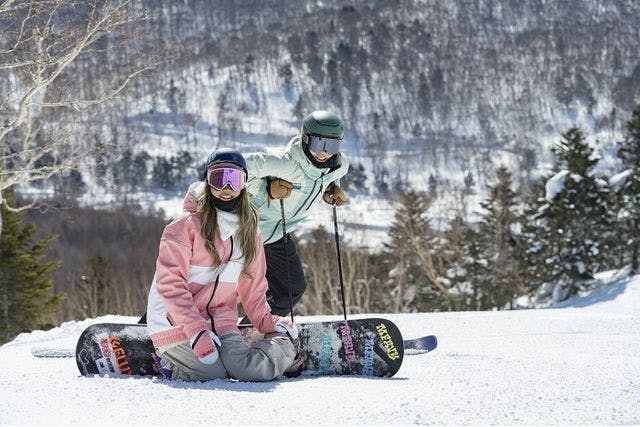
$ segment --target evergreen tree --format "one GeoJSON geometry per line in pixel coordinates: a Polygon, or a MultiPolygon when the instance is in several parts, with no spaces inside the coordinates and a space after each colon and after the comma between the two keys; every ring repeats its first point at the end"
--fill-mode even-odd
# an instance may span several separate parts
{"type": "MultiPolygon", "coordinates": [[[[528,216],[525,228],[528,241],[528,259],[533,271],[532,276],[540,281],[554,284],[554,299],[562,300],[588,285],[594,273],[609,265],[608,256],[610,249],[612,222],[608,201],[609,195],[606,181],[596,176],[593,171],[599,160],[593,157],[593,149],[589,147],[581,130],[574,127],[563,134],[560,143],[552,150],[555,156],[554,175],[546,180],[544,198],[539,195],[528,211],[528,216]]],[[[543,189],[539,185],[538,192],[543,189]]]]}
{"type": "Polygon", "coordinates": [[[79,171],[75,170],[70,170],[69,172],[61,174],[53,178],[55,194],[60,195],[69,199],[76,199],[81,196],[86,190],[86,186],[79,171]]]}
{"type": "Polygon", "coordinates": [[[429,195],[432,199],[436,199],[438,195],[438,184],[437,180],[433,174],[432,173],[429,177],[428,183],[429,195]]]}
{"type": "Polygon", "coordinates": [[[137,154],[134,158],[133,165],[132,178],[134,183],[133,190],[142,189],[146,189],[147,185],[148,165],[152,160],[146,151],[137,154]]]}
{"type": "MultiPolygon", "coordinates": [[[[56,312],[61,301],[62,295],[54,293],[53,288],[52,273],[58,266],[57,262],[45,261],[46,254],[55,236],[50,236],[34,243],[32,239],[36,226],[32,223],[22,225],[21,220],[21,214],[7,209],[3,204],[0,208],[4,221],[4,228],[0,238],[0,343],[6,342],[19,333],[48,326],[47,319],[56,312]]],[[[15,198],[12,190],[8,190],[3,195],[11,206],[15,203],[15,198]]]]}
{"type": "Polygon", "coordinates": [[[417,311],[448,310],[455,308],[452,297],[449,293],[447,280],[443,278],[443,271],[441,261],[438,256],[438,238],[430,226],[426,214],[431,202],[426,193],[409,190],[401,195],[400,204],[394,215],[394,219],[389,230],[391,240],[388,246],[388,258],[392,265],[390,269],[391,280],[402,280],[402,287],[413,295],[415,300],[413,306],[417,311]]]}
{"type": "MultiPolygon", "coordinates": [[[[422,276],[420,272],[414,250],[410,242],[427,233],[428,221],[424,215],[428,207],[429,201],[414,191],[406,193],[401,193],[399,206],[394,215],[394,219],[389,229],[390,240],[388,256],[389,266],[389,280],[387,284],[390,288],[389,293],[397,298],[402,297],[399,292],[406,293],[408,289],[412,289],[411,293],[414,298],[422,276]]],[[[429,304],[434,297],[428,295],[423,300],[429,304]]],[[[415,301],[411,301],[409,307],[416,309],[415,301]]]]}
{"type": "Polygon", "coordinates": [[[465,176],[464,180],[465,192],[468,194],[474,194],[474,192],[473,188],[475,184],[475,183],[472,172],[468,171],[465,176]]]}
{"type": "Polygon", "coordinates": [[[534,289],[540,298],[545,298],[553,284],[547,282],[549,276],[546,261],[549,254],[557,252],[557,248],[553,247],[555,231],[551,229],[551,224],[542,216],[548,209],[548,203],[545,197],[545,184],[550,175],[533,183],[525,204],[524,211],[520,217],[522,232],[521,238],[523,246],[523,255],[525,263],[525,281],[530,288],[534,289]]]}
{"type": "Polygon", "coordinates": [[[457,214],[452,221],[449,228],[445,233],[445,239],[442,250],[443,262],[450,288],[451,300],[455,302],[456,309],[479,310],[491,308],[484,283],[489,282],[487,264],[482,254],[481,243],[481,238],[477,230],[468,224],[461,214],[457,214]]]}
{"type": "Polygon", "coordinates": [[[374,171],[374,183],[377,193],[385,197],[389,197],[390,192],[389,179],[389,174],[386,168],[382,167],[380,171],[374,171]]]}
{"type": "Polygon", "coordinates": [[[342,188],[346,190],[352,191],[356,193],[364,193],[366,189],[366,182],[367,176],[364,167],[361,163],[350,163],[349,173],[340,180],[342,188]]]}
{"type": "Polygon", "coordinates": [[[176,156],[172,156],[170,160],[172,165],[174,174],[176,181],[179,185],[177,189],[181,191],[192,182],[195,177],[199,178],[197,169],[195,166],[195,161],[189,152],[185,151],[179,151],[176,156]]]}
{"type": "Polygon", "coordinates": [[[174,189],[175,185],[175,176],[174,172],[173,167],[170,161],[163,157],[155,157],[154,164],[152,174],[152,180],[154,188],[159,188],[170,191],[174,189]]]}
{"type": "Polygon", "coordinates": [[[632,113],[631,119],[626,124],[626,134],[619,150],[618,155],[626,169],[620,177],[619,189],[616,196],[619,206],[617,226],[617,235],[622,237],[620,247],[627,248],[633,272],[638,274],[639,270],[640,242],[640,104],[632,113]]]}
{"type": "Polygon", "coordinates": [[[147,169],[147,161],[151,161],[151,157],[144,151],[134,156],[130,149],[127,149],[122,152],[120,159],[114,164],[112,173],[114,184],[126,198],[128,192],[134,192],[146,187],[147,169]]]}
{"type": "Polygon", "coordinates": [[[116,188],[118,189],[117,194],[123,198],[124,205],[127,205],[128,197],[132,191],[134,185],[131,181],[130,177],[132,169],[133,160],[132,159],[132,153],[130,149],[126,149],[121,155],[120,159],[115,163],[112,170],[113,182],[116,188]]]}
{"type": "Polygon", "coordinates": [[[478,234],[482,264],[489,273],[479,277],[478,285],[482,287],[488,305],[482,308],[500,308],[512,303],[517,296],[527,293],[523,274],[524,264],[514,231],[520,218],[517,212],[516,194],[512,187],[512,175],[505,167],[501,167],[496,171],[498,182],[490,188],[490,197],[480,204],[484,211],[480,214],[479,230],[478,234]]]}

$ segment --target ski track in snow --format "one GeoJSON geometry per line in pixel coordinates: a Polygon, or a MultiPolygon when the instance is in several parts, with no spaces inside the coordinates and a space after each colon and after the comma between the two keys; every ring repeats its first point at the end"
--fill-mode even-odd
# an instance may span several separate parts
{"type": "MultiPolygon", "coordinates": [[[[33,358],[31,348],[74,348],[78,335],[88,324],[100,322],[136,322],[134,317],[108,316],[76,322],[67,322],[54,329],[23,334],[0,348],[1,372],[0,424],[39,425],[196,425],[200,424],[249,425],[421,424],[454,425],[485,424],[518,425],[625,425],[640,424],[640,275],[631,280],[623,281],[585,297],[574,300],[564,308],[502,312],[472,312],[374,315],[388,318],[398,324],[406,339],[435,333],[440,343],[434,352],[406,356],[402,368],[395,377],[388,379],[352,377],[317,377],[248,384],[220,379],[204,383],[171,382],[157,378],[81,377],[72,358],[33,358]]],[[[298,318],[300,320],[340,319],[339,315],[298,318]]]]}

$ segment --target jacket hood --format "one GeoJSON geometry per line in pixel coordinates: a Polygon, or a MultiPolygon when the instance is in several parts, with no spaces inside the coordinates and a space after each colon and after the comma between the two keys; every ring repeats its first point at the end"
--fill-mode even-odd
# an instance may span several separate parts
{"type": "Polygon", "coordinates": [[[186,194],[183,200],[183,212],[196,213],[198,208],[198,199],[204,195],[204,191],[206,191],[206,183],[204,182],[198,181],[191,184],[188,189],[186,194]]]}

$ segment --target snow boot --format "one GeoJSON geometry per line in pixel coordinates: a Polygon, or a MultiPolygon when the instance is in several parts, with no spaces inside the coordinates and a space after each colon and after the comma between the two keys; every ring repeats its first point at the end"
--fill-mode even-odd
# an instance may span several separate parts
{"type": "Polygon", "coordinates": [[[292,341],[296,350],[296,355],[291,365],[283,372],[283,376],[288,378],[292,378],[297,377],[301,375],[304,364],[307,359],[307,353],[303,351],[300,338],[296,338],[294,341],[292,338],[292,341]]]}

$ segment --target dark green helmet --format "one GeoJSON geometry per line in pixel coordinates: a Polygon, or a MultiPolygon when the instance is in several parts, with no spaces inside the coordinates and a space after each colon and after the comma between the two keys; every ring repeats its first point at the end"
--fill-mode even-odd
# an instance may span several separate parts
{"type": "Polygon", "coordinates": [[[344,135],[344,128],[343,121],[336,115],[327,111],[319,110],[321,111],[315,111],[310,114],[303,120],[301,133],[307,135],[312,135],[330,139],[337,139],[342,140],[344,135]]]}

